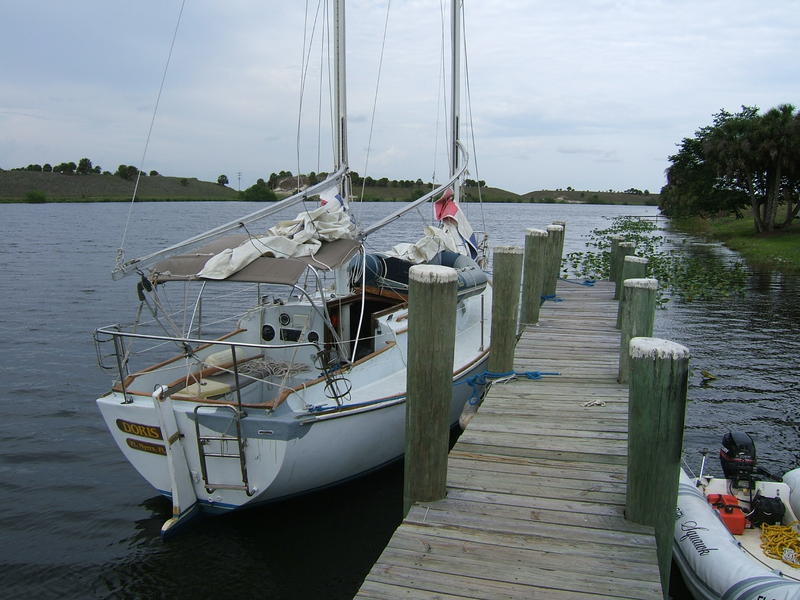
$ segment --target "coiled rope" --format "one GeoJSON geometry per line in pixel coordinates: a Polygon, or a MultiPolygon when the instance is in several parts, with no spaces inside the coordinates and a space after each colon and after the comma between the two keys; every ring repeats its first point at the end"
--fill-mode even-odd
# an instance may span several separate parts
{"type": "Polygon", "coordinates": [[[798,524],[798,520],[786,525],[775,525],[761,524],[761,547],[765,555],[776,560],[780,560],[786,564],[794,568],[800,568],[800,535],[793,526],[798,524]]]}
{"type": "Polygon", "coordinates": [[[481,390],[495,383],[506,383],[514,380],[518,378],[525,378],[529,380],[538,380],[545,376],[557,376],[561,374],[557,372],[547,372],[533,371],[517,372],[513,370],[506,372],[494,372],[486,370],[471,376],[464,381],[458,383],[457,385],[468,384],[472,389],[472,393],[467,403],[473,406],[479,403],[481,398],[481,390]]]}
{"type": "Polygon", "coordinates": [[[587,279],[581,282],[568,279],[564,278],[560,278],[559,280],[566,283],[571,283],[569,284],[591,287],[595,285],[596,281],[591,279],[587,279]]]}

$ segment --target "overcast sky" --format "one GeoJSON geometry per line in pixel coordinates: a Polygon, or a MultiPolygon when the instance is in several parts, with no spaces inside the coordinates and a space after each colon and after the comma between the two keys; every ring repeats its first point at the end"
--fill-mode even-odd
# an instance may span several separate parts
{"type": "MultiPolygon", "coordinates": [[[[743,103],[767,109],[782,103],[800,104],[800,2],[777,0],[765,2],[683,0],[583,1],[466,0],[466,43],[477,168],[472,163],[469,176],[515,192],[570,187],[591,190],[639,188],[657,192],[663,184],[667,158],[681,139],[708,122],[721,107],[735,112],[743,103]]],[[[139,166],[165,61],[181,4],[180,0],[126,2],[109,0],[0,1],[0,168],[73,161],[85,156],[112,172],[121,163],[139,166]]],[[[274,171],[298,171],[297,129],[306,0],[187,0],[144,168],[167,174],[214,180],[223,173],[243,188],[274,171]]],[[[440,79],[442,32],[440,1],[436,0],[396,0],[392,1],[370,153],[366,156],[387,2],[358,0],[347,4],[348,100],[351,169],[377,177],[427,180],[445,175],[440,79]]],[[[318,136],[320,49],[314,43],[303,102],[300,168],[303,172],[331,170],[328,124],[318,136]]],[[[469,126],[462,133],[472,153],[469,126]]],[[[463,123],[471,121],[465,107],[463,123]]]]}

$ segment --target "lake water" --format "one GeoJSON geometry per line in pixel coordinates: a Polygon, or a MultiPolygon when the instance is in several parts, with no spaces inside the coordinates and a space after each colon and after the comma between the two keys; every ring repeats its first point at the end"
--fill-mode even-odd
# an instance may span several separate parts
{"type": "MultiPolygon", "coordinates": [[[[2,205],[0,252],[4,270],[0,283],[0,366],[3,386],[0,396],[0,482],[8,500],[1,519],[0,572],[3,598],[221,598],[351,598],[400,519],[403,471],[396,466],[346,486],[280,504],[197,522],[169,542],[162,542],[158,531],[172,509],[124,460],[106,431],[93,400],[109,388],[109,374],[98,369],[91,333],[95,327],[131,318],[136,301],[135,280],[111,281],[110,272],[128,210],[127,204],[49,204],[41,205],[2,205]]],[[[718,379],[704,386],[698,374],[692,375],[685,444],[688,460],[694,467],[704,446],[714,450],[728,427],[754,432],[762,465],[779,474],[797,464],[800,381],[800,278],[753,273],[744,299],[675,305],[657,315],[657,335],[688,345],[693,354],[693,367],[710,370],[718,379]]],[[[498,204],[469,208],[474,227],[491,231],[491,245],[523,244],[524,230],[562,220],[567,222],[566,251],[582,249],[585,235],[607,217],[624,214],[655,216],[656,208],[623,206],[498,204]]],[[[144,203],[136,206],[127,236],[128,258],[157,248],[253,210],[255,205],[240,203],[144,203]]],[[[379,246],[416,236],[428,211],[399,222],[396,232],[374,240],[379,246]]],[[[359,211],[361,222],[369,223],[392,209],[390,204],[365,204],[359,211]]],[[[690,251],[708,251],[705,246],[690,246],[690,251]]]]}

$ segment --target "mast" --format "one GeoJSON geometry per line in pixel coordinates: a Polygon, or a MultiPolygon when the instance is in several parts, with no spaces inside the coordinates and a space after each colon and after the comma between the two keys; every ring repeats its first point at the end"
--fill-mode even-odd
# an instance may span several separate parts
{"type": "MultiPolygon", "coordinates": [[[[450,172],[451,178],[459,171],[460,160],[459,143],[460,97],[460,86],[461,70],[460,66],[461,32],[462,28],[461,21],[461,10],[462,0],[452,0],[451,5],[451,115],[450,132],[451,138],[450,143],[451,147],[450,154],[451,159],[450,172]]],[[[454,201],[458,202],[460,198],[460,186],[457,182],[454,186],[454,201]]]]}
{"type": "MultiPolygon", "coordinates": [[[[334,163],[336,172],[344,167],[346,173],[348,165],[347,134],[346,78],[345,35],[345,11],[344,0],[334,0],[334,37],[335,111],[335,152],[334,163]]],[[[340,191],[345,201],[349,199],[349,178],[343,178],[340,191]]]]}

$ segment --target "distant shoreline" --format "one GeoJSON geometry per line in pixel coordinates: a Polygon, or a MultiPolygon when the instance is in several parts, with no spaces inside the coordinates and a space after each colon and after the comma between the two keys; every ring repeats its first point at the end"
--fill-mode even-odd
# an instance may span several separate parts
{"type": "MultiPolygon", "coordinates": [[[[64,203],[130,202],[133,191],[133,182],[115,175],[105,174],[71,175],[30,171],[0,171],[0,204],[21,203],[35,204],[64,203]]],[[[481,186],[479,195],[476,186],[466,186],[461,199],[467,202],[510,203],[637,205],[659,206],[659,195],[646,192],[583,191],[571,189],[539,190],[520,195],[500,188],[481,186]]],[[[240,192],[224,185],[191,178],[155,175],[140,177],[136,202],[246,201],[240,192]]],[[[417,198],[431,188],[422,186],[400,187],[372,185],[363,188],[363,200],[370,202],[408,201],[417,198]]]]}

